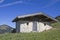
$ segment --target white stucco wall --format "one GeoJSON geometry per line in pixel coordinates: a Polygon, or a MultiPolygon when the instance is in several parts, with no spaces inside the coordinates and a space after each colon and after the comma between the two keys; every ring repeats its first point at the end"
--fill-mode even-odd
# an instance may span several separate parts
{"type": "MultiPolygon", "coordinates": [[[[26,32],[34,32],[33,30],[34,26],[33,28],[33,22],[25,21],[18,21],[16,24],[17,28],[16,29],[17,32],[23,32],[21,33],[26,32]],[[29,23],[28,25],[26,24],[29,23]]],[[[40,22],[37,22],[37,31],[36,32],[42,32],[42,31],[51,29],[52,27],[47,24],[45,26],[44,23],[40,22]]]]}
{"type": "Polygon", "coordinates": [[[49,24],[43,25],[45,24],[41,22],[37,22],[37,31],[40,32],[47,30],[52,29],[52,26],[47,25],[49,24]]]}
{"type": "Polygon", "coordinates": [[[32,30],[33,25],[32,22],[28,22],[29,24],[27,26],[27,23],[20,24],[20,32],[31,32],[32,30]]]}
{"type": "Polygon", "coordinates": [[[23,32],[31,32],[32,31],[33,23],[28,21],[18,21],[17,24],[17,32],[20,32],[18,31],[23,32]],[[28,22],[28,26],[27,24],[28,22]]]}
{"type": "Polygon", "coordinates": [[[44,31],[45,29],[45,27],[43,23],[41,22],[37,22],[37,31],[40,32],[44,31]]]}
{"type": "Polygon", "coordinates": [[[52,29],[52,26],[48,25],[44,26],[47,28],[44,30],[48,30],[52,29]]]}

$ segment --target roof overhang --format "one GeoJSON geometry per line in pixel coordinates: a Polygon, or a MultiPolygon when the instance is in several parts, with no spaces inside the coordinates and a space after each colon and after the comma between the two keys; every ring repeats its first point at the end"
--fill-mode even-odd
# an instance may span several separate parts
{"type": "Polygon", "coordinates": [[[21,19],[25,19],[31,17],[39,17],[37,16],[41,17],[39,16],[47,17],[44,19],[48,20],[49,19],[51,21],[55,22],[59,21],[54,18],[44,13],[40,12],[41,13],[30,14],[28,15],[18,16],[11,22],[16,22],[21,19]]]}

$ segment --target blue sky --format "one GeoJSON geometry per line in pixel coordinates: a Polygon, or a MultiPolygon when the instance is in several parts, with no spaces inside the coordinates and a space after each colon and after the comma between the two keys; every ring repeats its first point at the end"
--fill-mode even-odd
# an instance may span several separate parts
{"type": "Polygon", "coordinates": [[[12,22],[12,21],[16,16],[30,14],[39,12],[43,12],[53,17],[55,17],[59,15],[60,15],[60,0],[0,0],[0,25],[5,24],[12,26],[10,27],[15,27],[15,23],[12,22]]]}

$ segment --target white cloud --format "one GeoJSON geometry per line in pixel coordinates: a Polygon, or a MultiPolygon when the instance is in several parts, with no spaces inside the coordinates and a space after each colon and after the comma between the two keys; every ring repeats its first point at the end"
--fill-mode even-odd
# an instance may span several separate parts
{"type": "Polygon", "coordinates": [[[4,2],[6,0],[0,0],[0,3],[4,2]]]}
{"type": "Polygon", "coordinates": [[[2,5],[0,7],[4,7],[16,4],[23,3],[23,1],[18,1],[14,2],[2,5]]]}
{"type": "MultiPolygon", "coordinates": [[[[1,7],[11,6],[12,5],[21,3],[28,4],[28,2],[31,2],[33,0],[21,0],[19,1],[18,1],[10,3],[5,4],[0,6],[1,7]]],[[[49,0],[52,2],[49,4],[47,4],[43,7],[41,8],[45,8],[51,6],[60,1],[60,0],[49,0]]],[[[0,3],[1,3],[6,0],[1,0],[0,3]]]]}

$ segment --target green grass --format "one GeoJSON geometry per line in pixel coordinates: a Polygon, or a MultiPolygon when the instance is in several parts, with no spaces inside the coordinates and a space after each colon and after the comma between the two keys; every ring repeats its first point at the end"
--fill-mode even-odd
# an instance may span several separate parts
{"type": "Polygon", "coordinates": [[[48,31],[45,31],[40,33],[36,32],[38,33],[31,33],[33,32],[29,33],[12,33],[0,34],[0,40],[60,40],[60,22],[58,22],[51,25],[54,27],[54,28],[48,31]]]}
{"type": "Polygon", "coordinates": [[[53,30],[46,31],[39,33],[12,33],[0,34],[0,40],[60,40],[60,29],[51,29],[53,30]]]}
{"type": "Polygon", "coordinates": [[[54,23],[51,25],[55,28],[60,28],[60,22],[56,22],[58,23],[54,23]]]}

